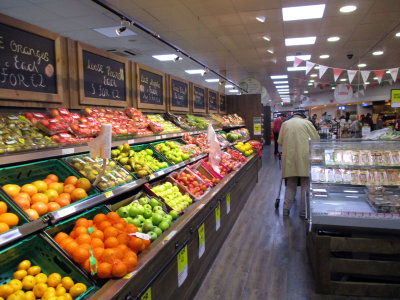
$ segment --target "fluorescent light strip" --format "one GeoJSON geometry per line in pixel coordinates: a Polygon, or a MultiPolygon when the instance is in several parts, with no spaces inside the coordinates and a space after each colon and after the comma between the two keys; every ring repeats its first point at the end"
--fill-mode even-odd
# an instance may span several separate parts
{"type": "Polygon", "coordinates": [[[325,54],[324,55],[320,55],[319,58],[322,59],[326,59],[330,57],[329,55],[325,54]]]}
{"type": "Polygon", "coordinates": [[[311,79],[310,81],[309,79],[309,82],[313,82],[315,81],[311,79]]]}
{"type": "Polygon", "coordinates": [[[227,84],[229,85],[225,85],[225,88],[233,88],[233,85],[227,84]]]}
{"type": "Polygon", "coordinates": [[[380,50],[376,51],[375,50],[372,54],[375,56],[378,56],[383,54],[384,52],[380,50]]]}
{"type": "Polygon", "coordinates": [[[270,40],[271,42],[271,38],[268,36],[263,36],[263,39],[269,42],[270,40]]]}
{"type": "Polygon", "coordinates": [[[256,20],[262,23],[264,23],[266,19],[265,16],[259,16],[255,18],[257,19],[256,20]]]}
{"type": "Polygon", "coordinates": [[[272,83],[276,85],[277,84],[286,84],[289,82],[287,81],[275,81],[272,83]]]}
{"type": "Polygon", "coordinates": [[[285,45],[288,46],[308,45],[312,45],[315,44],[316,40],[316,36],[311,36],[309,37],[290,38],[286,38],[285,41],[285,45]]]}
{"type": "Polygon", "coordinates": [[[347,79],[346,78],[342,78],[342,79],[339,80],[343,82],[347,81],[347,79]]]}
{"type": "Polygon", "coordinates": [[[271,54],[275,53],[274,52],[272,49],[268,49],[267,52],[271,54]]]}
{"type": "Polygon", "coordinates": [[[334,36],[327,38],[327,41],[330,42],[335,42],[340,40],[340,37],[334,36]]]}
{"type": "Polygon", "coordinates": [[[287,67],[287,71],[305,71],[306,69],[305,65],[304,67],[287,67]]]}
{"type": "Polygon", "coordinates": [[[214,78],[212,79],[206,79],[205,81],[210,83],[219,82],[219,79],[218,78],[214,78]]]}
{"type": "Polygon", "coordinates": [[[284,85],[280,86],[276,86],[277,89],[284,88],[289,88],[289,85],[284,85]]]}
{"type": "Polygon", "coordinates": [[[346,5],[348,6],[344,6],[340,8],[340,12],[343,13],[349,13],[354,11],[358,8],[356,6],[352,5],[346,5]]]}
{"type": "Polygon", "coordinates": [[[319,75],[315,74],[311,74],[310,77],[317,77],[319,75]]]}
{"type": "Polygon", "coordinates": [[[319,70],[320,68],[320,66],[318,65],[314,67],[314,69],[319,70]]]}
{"type": "Polygon", "coordinates": [[[287,79],[288,77],[288,75],[273,75],[269,77],[272,79],[287,79]]]}
{"type": "Polygon", "coordinates": [[[173,61],[178,58],[178,56],[174,54],[167,54],[163,55],[153,55],[152,57],[158,60],[163,62],[166,61],[173,61]]]}
{"type": "Polygon", "coordinates": [[[278,91],[279,94],[288,94],[291,92],[287,91],[284,91],[280,92],[278,91]]]}
{"type": "Polygon", "coordinates": [[[400,37],[400,32],[397,32],[395,35],[395,37],[400,37]]]}
{"type": "Polygon", "coordinates": [[[185,70],[185,72],[191,75],[198,74],[204,74],[205,72],[205,70],[201,69],[193,69],[191,70],[185,70]]]}
{"type": "Polygon", "coordinates": [[[282,13],[283,21],[305,20],[308,19],[318,19],[323,17],[324,12],[325,8],[325,4],[320,4],[316,5],[299,6],[293,7],[286,7],[282,8],[282,13]]]}
{"type": "Polygon", "coordinates": [[[310,93],[306,90],[302,93],[306,94],[310,93]]]}
{"type": "Polygon", "coordinates": [[[291,90],[288,88],[284,88],[286,89],[280,89],[276,90],[279,92],[283,91],[287,91],[291,90]]]}
{"type": "Polygon", "coordinates": [[[296,57],[303,60],[309,60],[311,59],[311,55],[298,55],[294,56],[286,56],[286,61],[289,62],[293,61],[295,60],[295,56],[296,57]]]}
{"type": "Polygon", "coordinates": [[[362,68],[368,66],[364,63],[363,63],[356,65],[360,68],[362,68]]]}
{"type": "Polygon", "coordinates": [[[232,89],[230,90],[229,91],[229,92],[234,93],[240,92],[236,89],[232,89]]]}

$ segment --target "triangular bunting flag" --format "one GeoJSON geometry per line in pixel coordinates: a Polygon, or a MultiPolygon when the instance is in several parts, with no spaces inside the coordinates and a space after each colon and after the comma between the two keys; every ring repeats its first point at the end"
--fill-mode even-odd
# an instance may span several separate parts
{"type": "Polygon", "coordinates": [[[318,82],[314,82],[314,87],[315,89],[318,85],[318,82]]]}
{"type": "Polygon", "coordinates": [[[336,82],[339,77],[343,71],[343,69],[334,68],[333,70],[334,76],[334,81],[336,82]]]}
{"type": "Polygon", "coordinates": [[[375,88],[376,86],[376,82],[372,82],[371,84],[372,88],[375,88]]]}
{"type": "Polygon", "coordinates": [[[315,65],[315,63],[308,61],[306,61],[306,75],[310,72],[315,65]]]}
{"type": "Polygon", "coordinates": [[[378,79],[378,83],[380,84],[384,73],[384,70],[375,70],[374,72],[378,79]]]}
{"type": "Polygon", "coordinates": [[[390,86],[391,85],[393,85],[393,80],[391,78],[389,81],[390,86]]]}
{"type": "Polygon", "coordinates": [[[357,72],[357,70],[347,70],[349,80],[350,84],[353,80],[357,72]]]}
{"type": "Polygon", "coordinates": [[[361,95],[362,93],[363,97],[365,94],[365,90],[361,89],[359,91],[361,95]]]}
{"type": "Polygon", "coordinates": [[[364,83],[367,82],[370,72],[371,71],[361,71],[361,73],[363,80],[364,83]]]}
{"type": "Polygon", "coordinates": [[[349,90],[351,86],[352,85],[348,84],[346,85],[347,89],[348,90],[349,90]]]}
{"type": "Polygon", "coordinates": [[[323,83],[322,85],[322,89],[325,89],[326,87],[326,83],[323,83]]]}
{"type": "Polygon", "coordinates": [[[393,69],[389,69],[389,71],[393,79],[393,81],[397,81],[396,80],[398,74],[399,68],[391,68],[393,69]]]}
{"type": "Polygon", "coordinates": [[[296,67],[298,67],[303,61],[303,60],[297,57],[295,57],[294,60],[293,66],[296,67]]]}
{"type": "Polygon", "coordinates": [[[319,75],[320,80],[325,73],[328,68],[327,66],[320,65],[319,74],[319,75]]]}

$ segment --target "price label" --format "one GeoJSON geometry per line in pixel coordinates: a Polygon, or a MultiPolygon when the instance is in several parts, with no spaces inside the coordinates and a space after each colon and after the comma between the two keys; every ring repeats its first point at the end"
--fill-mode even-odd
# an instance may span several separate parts
{"type": "Polygon", "coordinates": [[[177,257],[178,269],[178,287],[180,287],[183,283],[187,277],[188,273],[188,262],[187,249],[187,245],[178,253],[177,257]]]}
{"type": "Polygon", "coordinates": [[[73,148],[65,148],[67,149],[62,149],[61,151],[62,155],[66,155],[75,153],[75,149],[73,148]]]}
{"type": "Polygon", "coordinates": [[[230,211],[230,192],[228,192],[226,196],[226,211],[228,215],[230,211]]]}
{"type": "Polygon", "coordinates": [[[141,296],[140,300],[151,300],[151,288],[152,287],[148,288],[146,292],[141,296]]]}
{"type": "Polygon", "coordinates": [[[199,258],[201,258],[205,251],[205,232],[204,223],[198,228],[199,246],[199,258]]]}
{"type": "Polygon", "coordinates": [[[219,203],[215,210],[216,224],[216,232],[220,227],[220,203],[219,203]]]}
{"type": "Polygon", "coordinates": [[[106,198],[109,198],[113,196],[113,191],[111,190],[104,193],[104,194],[106,198]]]}
{"type": "Polygon", "coordinates": [[[72,214],[76,212],[76,208],[73,206],[69,206],[71,207],[67,207],[58,211],[57,210],[56,216],[60,217],[59,218],[67,216],[72,214]]]}
{"type": "Polygon", "coordinates": [[[165,135],[160,136],[164,139],[168,136],[166,135],[165,135]]]}
{"type": "Polygon", "coordinates": [[[161,136],[156,136],[156,140],[160,140],[161,138],[161,136]]]}
{"type": "Polygon", "coordinates": [[[129,273],[127,274],[122,278],[127,279],[128,279],[132,277],[132,273],[129,273]]]}
{"type": "Polygon", "coordinates": [[[149,176],[149,180],[151,180],[155,178],[155,175],[154,174],[150,174],[149,176]]]}
{"type": "Polygon", "coordinates": [[[164,240],[166,241],[171,239],[176,233],[178,231],[175,230],[173,231],[171,231],[164,240]]]}
{"type": "Polygon", "coordinates": [[[134,144],[135,142],[135,140],[134,139],[130,139],[129,141],[128,139],[128,144],[134,144]]]}
{"type": "Polygon", "coordinates": [[[164,174],[164,173],[163,169],[162,171],[157,172],[158,176],[160,176],[164,174]]]}

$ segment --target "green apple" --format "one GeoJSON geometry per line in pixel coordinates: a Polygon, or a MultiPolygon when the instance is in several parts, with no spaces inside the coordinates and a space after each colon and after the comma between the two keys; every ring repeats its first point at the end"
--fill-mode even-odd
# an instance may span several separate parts
{"type": "Polygon", "coordinates": [[[157,226],[163,231],[167,230],[170,226],[171,225],[167,222],[169,221],[163,221],[157,226]]]}
{"type": "Polygon", "coordinates": [[[134,218],[135,217],[139,215],[140,214],[140,210],[138,206],[136,204],[135,206],[131,206],[128,211],[130,217],[134,218]]]}
{"type": "Polygon", "coordinates": [[[141,224],[141,220],[137,217],[132,220],[132,224],[133,224],[137,227],[139,227],[141,224]]]}
{"type": "Polygon", "coordinates": [[[163,231],[158,227],[154,227],[153,229],[153,233],[154,231],[157,235],[157,237],[161,235],[163,231]]]}
{"type": "Polygon", "coordinates": [[[159,205],[159,203],[155,198],[151,198],[149,202],[149,203],[151,206],[153,208],[159,205]]]}
{"type": "Polygon", "coordinates": [[[137,216],[137,217],[140,221],[142,224],[145,220],[144,216],[140,214],[140,215],[137,216]]]}
{"type": "Polygon", "coordinates": [[[133,218],[129,217],[128,217],[124,219],[127,221],[125,222],[133,224],[133,218]]]}
{"type": "Polygon", "coordinates": [[[156,206],[153,208],[153,212],[163,212],[163,208],[160,206],[156,206]]]}
{"type": "Polygon", "coordinates": [[[144,204],[143,207],[145,210],[148,209],[152,210],[152,206],[149,204],[144,204]]]}
{"type": "Polygon", "coordinates": [[[146,197],[142,197],[139,199],[139,203],[142,205],[148,204],[148,199],[146,197]]]}
{"type": "Polygon", "coordinates": [[[150,237],[151,241],[155,241],[153,240],[157,239],[157,234],[153,231],[148,231],[147,233],[150,237]]]}
{"type": "Polygon", "coordinates": [[[128,210],[128,208],[126,207],[121,207],[116,211],[118,215],[122,218],[126,218],[126,217],[130,216],[128,210]]]}
{"type": "Polygon", "coordinates": [[[152,223],[150,222],[144,222],[142,226],[143,232],[148,233],[146,232],[152,231],[154,227],[152,223]]]}
{"type": "Polygon", "coordinates": [[[152,209],[145,209],[144,213],[143,214],[144,218],[145,218],[147,219],[152,217],[152,209]]]}
{"type": "Polygon", "coordinates": [[[153,213],[152,216],[152,224],[157,226],[159,224],[163,221],[163,217],[162,215],[157,213],[153,213]]]}

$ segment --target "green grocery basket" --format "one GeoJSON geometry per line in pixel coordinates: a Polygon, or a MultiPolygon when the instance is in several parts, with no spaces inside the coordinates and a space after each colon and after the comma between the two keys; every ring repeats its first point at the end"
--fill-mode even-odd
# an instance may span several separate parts
{"type": "MultiPolygon", "coordinates": [[[[161,153],[156,150],[155,146],[162,143],[165,143],[166,141],[157,141],[149,144],[152,150],[160,156],[167,162],[171,165],[175,165],[175,163],[174,163],[168,159],[161,153]]],[[[183,146],[183,145],[187,145],[186,144],[182,139],[172,139],[167,141],[171,142],[175,142],[183,146]]]]}
{"type": "MultiPolygon", "coordinates": [[[[16,214],[18,216],[19,220],[18,226],[25,224],[29,222],[28,218],[11,202],[5,197],[4,196],[0,194],[0,201],[2,201],[6,203],[8,208],[7,212],[16,214]]],[[[0,234],[0,238],[1,240],[1,236],[0,234]]]]}
{"type": "Polygon", "coordinates": [[[75,267],[72,261],[67,257],[52,244],[48,238],[41,234],[29,237],[11,246],[0,251],[0,285],[6,284],[13,278],[13,274],[17,269],[18,264],[25,259],[31,260],[32,266],[35,265],[40,266],[42,272],[49,276],[52,273],[58,273],[63,277],[68,276],[72,278],[75,283],[84,283],[87,287],[87,291],[74,300],[83,299],[94,292],[96,289],[94,282],[84,273],[75,267]]]}
{"type": "Polygon", "coordinates": [[[150,145],[151,144],[145,144],[141,145],[136,145],[129,147],[136,152],[138,152],[146,149],[150,149],[154,152],[153,153],[152,157],[161,162],[165,162],[169,165],[167,167],[163,168],[160,169],[156,171],[154,169],[153,171],[157,172],[164,169],[165,169],[172,165],[171,164],[169,161],[160,154],[153,149],[150,145]]]}
{"type": "MultiPolygon", "coordinates": [[[[68,166],[64,164],[61,160],[54,159],[47,160],[15,166],[0,168],[0,186],[8,184],[17,184],[20,186],[39,180],[45,179],[47,175],[54,174],[59,177],[59,182],[63,182],[69,176],[75,176],[78,178],[82,177],[68,166]]],[[[99,192],[92,186],[87,193],[88,197],[73,203],[73,204],[78,203],[99,194],[99,192]]],[[[9,196],[4,193],[7,199],[23,213],[27,216],[28,220],[31,220],[19,205],[14,202],[9,196]]]]}

